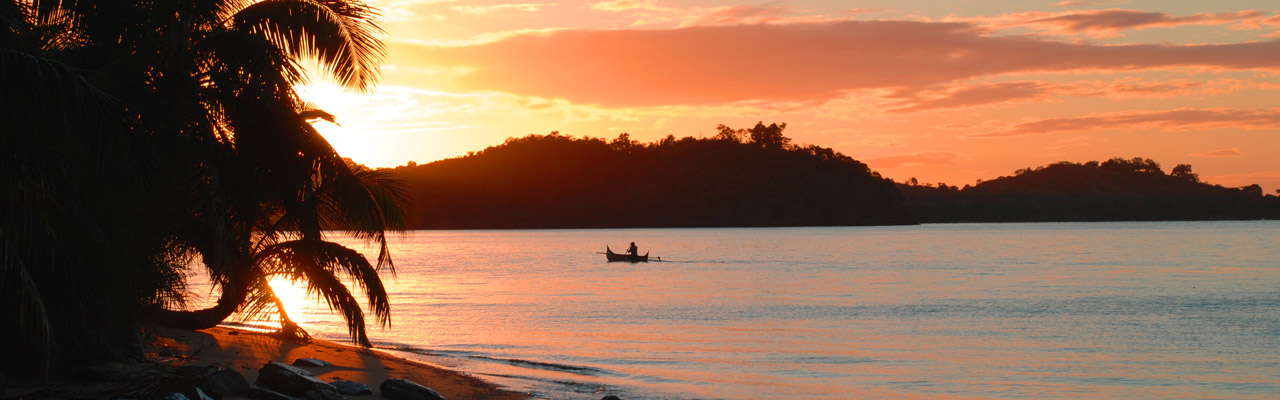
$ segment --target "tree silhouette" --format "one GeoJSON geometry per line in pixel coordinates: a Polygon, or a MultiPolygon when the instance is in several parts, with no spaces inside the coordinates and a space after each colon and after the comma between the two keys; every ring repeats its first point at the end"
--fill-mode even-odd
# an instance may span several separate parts
{"type": "Polygon", "coordinates": [[[1081,164],[1062,162],[1040,167],[1021,169],[1013,176],[984,181],[962,189],[909,185],[899,185],[915,217],[922,222],[1103,221],[1198,220],[1280,218],[1280,197],[1263,195],[1261,187],[1254,185],[1238,188],[1229,188],[1201,183],[1187,164],[1176,165],[1171,174],[1165,175],[1154,160],[1142,158],[1115,158],[1101,163],[1094,161],[1081,164]]]}
{"type": "Polygon", "coordinates": [[[748,132],[744,129],[735,129],[720,123],[717,127],[717,133],[714,139],[732,142],[741,142],[748,137],[748,132]]]}
{"type": "Polygon", "coordinates": [[[773,123],[766,127],[761,121],[748,131],[750,143],[752,143],[766,148],[781,149],[786,148],[790,143],[791,139],[784,136],[783,131],[786,127],[785,123],[781,124],[773,123]]]}
{"type": "Polygon", "coordinates": [[[737,130],[722,125],[717,129],[727,134],[703,140],[670,136],[653,143],[634,143],[626,135],[610,141],[560,135],[530,136],[508,139],[505,143],[468,156],[394,170],[418,200],[412,206],[424,215],[410,224],[415,228],[556,228],[853,225],[912,223],[897,192],[890,181],[869,170],[866,165],[831,149],[814,146],[778,148],[731,140],[737,130]]]}
{"type": "Polygon", "coordinates": [[[292,88],[305,80],[298,60],[312,56],[344,86],[366,90],[374,84],[383,47],[376,38],[375,11],[358,1],[317,0],[162,2],[128,2],[101,0],[0,1],[0,59],[5,66],[3,123],[12,129],[3,136],[0,173],[10,194],[0,206],[9,216],[0,221],[0,288],[7,306],[20,312],[6,315],[5,326],[21,329],[22,339],[13,348],[49,359],[72,357],[107,359],[123,357],[140,321],[191,327],[213,326],[237,310],[274,312],[278,301],[265,283],[272,275],[301,280],[347,318],[353,339],[365,345],[363,311],[337,276],[350,275],[366,290],[371,310],[380,322],[387,323],[390,310],[376,272],[392,268],[384,231],[402,226],[399,186],[384,173],[346,164],[309,122],[333,117],[304,105],[292,88]],[[222,293],[215,307],[183,312],[185,265],[197,258],[222,293]],[[353,251],[324,240],[321,228],[339,228],[382,245],[375,265],[353,251]]]}
{"type": "Polygon", "coordinates": [[[1199,182],[1199,178],[1198,174],[1192,172],[1192,166],[1188,164],[1178,164],[1171,170],[1170,176],[1182,179],[1191,182],[1199,182]]]}

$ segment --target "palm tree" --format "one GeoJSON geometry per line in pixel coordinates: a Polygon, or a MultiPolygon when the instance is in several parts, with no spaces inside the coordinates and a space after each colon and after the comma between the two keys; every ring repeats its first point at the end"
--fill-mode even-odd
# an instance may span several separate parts
{"type": "Polygon", "coordinates": [[[191,328],[205,328],[221,322],[252,299],[258,303],[251,311],[263,310],[263,303],[280,310],[264,278],[277,275],[306,280],[309,291],[318,294],[347,319],[353,340],[368,346],[361,308],[337,276],[344,274],[353,278],[367,294],[370,307],[381,324],[389,323],[389,303],[377,272],[394,269],[386,244],[385,230],[403,228],[402,191],[379,173],[351,168],[307,121],[314,116],[333,117],[319,111],[305,110],[293,88],[306,80],[298,61],[313,55],[340,83],[358,90],[372,87],[382,52],[372,9],[360,3],[338,0],[269,0],[259,2],[207,1],[163,11],[159,15],[191,15],[186,21],[170,22],[169,30],[159,30],[169,40],[165,55],[150,65],[161,70],[156,85],[175,93],[161,97],[187,99],[185,117],[173,122],[192,128],[180,134],[198,139],[179,162],[198,161],[186,170],[199,171],[197,212],[189,223],[192,248],[197,249],[222,295],[214,307],[193,311],[158,310],[151,316],[160,323],[191,328]],[[323,240],[321,227],[337,227],[380,244],[380,253],[374,266],[354,251],[323,240]],[[204,155],[192,159],[189,152],[204,155]]]}
{"type": "Polygon", "coordinates": [[[356,0],[206,0],[151,2],[107,0],[5,0],[0,3],[0,60],[6,72],[0,83],[0,124],[12,129],[0,137],[0,176],[6,194],[0,207],[0,298],[6,305],[5,324],[22,329],[31,346],[15,343],[14,348],[95,348],[91,345],[73,346],[83,324],[129,326],[143,317],[153,323],[196,328],[212,326],[238,311],[272,311],[279,303],[265,282],[274,275],[300,280],[346,317],[354,340],[368,346],[362,310],[339,277],[350,276],[365,292],[378,323],[389,323],[389,305],[378,272],[394,272],[384,232],[403,228],[402,190],[382,173],[347,165],[307,121],[329,114],[305,108],[292,87],[307,80],[299,60],[312,56],[343,85],[361,91],[373,87],[382,51],[373,9],[356,0]],[[182,265],[197,255],[221,294],[215,307],[183,312],[182,265]],[[381,246],[375,264],[348,248],[324,240],[322,228],[344,230],[381,246]],[[83,322],[58,317],[95,308],[122,310],[83,322]]]}

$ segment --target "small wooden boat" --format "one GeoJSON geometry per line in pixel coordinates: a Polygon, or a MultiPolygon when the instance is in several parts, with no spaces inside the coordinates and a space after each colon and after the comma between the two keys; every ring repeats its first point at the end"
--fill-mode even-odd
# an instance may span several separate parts
{"type": "Polygon", "coordinates": [[[638,262],[648,262],[649,254],[647,251],[645,255],[638,255],[620,254],[612,252],[608,245],[607,245],[605,254],[607,258],[608,262],[622,262],[622,261],[635,263],[638,262]]]}

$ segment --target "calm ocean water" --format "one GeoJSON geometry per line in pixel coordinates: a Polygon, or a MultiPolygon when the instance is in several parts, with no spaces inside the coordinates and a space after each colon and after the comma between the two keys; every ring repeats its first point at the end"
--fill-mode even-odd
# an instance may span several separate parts
{"type": "MultiPolygon", "coordinates": [[[[959,224],[900,227],[477,231],[419,231],[393,241],[399,275],[388,281],[393,308],[393,326],[370,331],[377,346],[402,350],[405,356],[457,369],[543,399],[597,399],[613,393],[626,399],[1145,398],[1275,399],[1280,393],[1280,222],[1176,222],[1166,223],[959,224]],[[665,261],[635,264],[604,262],[605,245],[621,251],[632,241],[665,261]]],[[[313,301],[289,299],[293,317],[316,336],[337,341],[347,338],[341,320],[313,301]]]]}

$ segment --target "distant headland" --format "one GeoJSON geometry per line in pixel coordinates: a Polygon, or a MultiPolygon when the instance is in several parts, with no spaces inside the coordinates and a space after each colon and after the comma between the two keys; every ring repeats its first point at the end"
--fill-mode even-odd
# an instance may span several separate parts
{"type": "Polygon", "coordinates": [[[514,138],[469,156],[392,169],[393,176],[403,181],[411,198],[409,228],[421,229],[687,227],[807,226],[812,225],[896,225],[916,223],[908,213],[905,200],[892,181],[870,170],[867,165],[825,147],[791,145],[782,132],[786,124],[759,124],[750,129],[734,129],[721,125],[716,136],[704,139],[667,137],[649,144],[632,141],[626,133],[609,141],[597,138],[576,138],[555,133],[514,138]]]}
{"type": "Polygon", "coordinates": [[[1143,158],[1114,158],[1103,162],[1091,161],[1083,163],[1061,162],[1041,167],[1018,170],[1012,175],[964,186],[898,184],[915,219],[924,223],[976,222],[1150,221],[1191,220],[1235,220],[1280,219],[1280,197],[1264,193],[1259,185],[1231,188],[1201,182],[1188,163],[1176,165],[1167,175],[1156,161],[1143,158]]]}
{"type": "Polygon", "coordinates": [[[1261,187],[1228,188],[1200,182],[1190,165],[1180,164],[1166,175],[1156,161],[1140,158],[1075,163],[1061,162],[962,187],[893,182],[852,158],[825,147],[793,145],[783,132],[787,124],[759,124],[749,129],[734,129],[721,124],[711,138],[667,137],[651,143],[635,142],[625,133],[613,139],[568,136],[555,132],[509,139],[504,143],[466,156],[420,165],[412,164],[391,169],[392,176],[403,181],[411,198],[409,228],[414,229],[489,229],[879,225],[958,222],[1113,221],[1259,219],[1280,219],[1280,197],[1263,194],[1261,187]]]}

